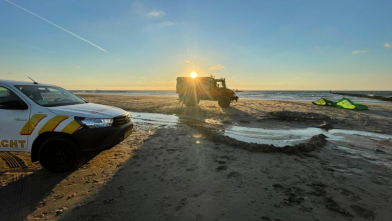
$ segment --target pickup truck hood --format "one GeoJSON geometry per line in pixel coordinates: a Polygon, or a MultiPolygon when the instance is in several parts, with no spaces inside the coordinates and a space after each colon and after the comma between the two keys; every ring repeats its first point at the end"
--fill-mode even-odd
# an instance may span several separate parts
{"type": "Polygon", "coordinates": [[[61,115],[73,116],[91,118],[113,118],[122,115],[126,114],[127,112],[119,108],[110,106],[91,103],[86,103],[84,104],[70,105],[54,107],[47,107],[48,110],[56,114],[61,115]]]}

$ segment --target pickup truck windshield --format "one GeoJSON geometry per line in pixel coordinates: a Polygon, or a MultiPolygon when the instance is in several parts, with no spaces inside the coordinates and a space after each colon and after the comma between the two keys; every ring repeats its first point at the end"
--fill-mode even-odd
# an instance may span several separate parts
{"type": "Polygon", "coordinates": [[[82,99],[64,89],[58,87],[50,86],[28,85],[15,85],[15,87],[25,94],[29,98],[39,105],[47,107],[61,106],[79,104],[87,103],[82,99]]]}

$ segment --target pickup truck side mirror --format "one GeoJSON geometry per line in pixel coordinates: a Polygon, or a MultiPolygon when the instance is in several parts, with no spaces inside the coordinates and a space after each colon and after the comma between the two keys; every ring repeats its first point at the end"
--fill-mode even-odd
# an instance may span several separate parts
{"type": "Polygon", "coordinates": [[[0,105],[0,109],[19,110],[24,110],[28,109],[28,106],[23,102],[19,100],[11,100],[9,101],[1,102],[0,105]]]}

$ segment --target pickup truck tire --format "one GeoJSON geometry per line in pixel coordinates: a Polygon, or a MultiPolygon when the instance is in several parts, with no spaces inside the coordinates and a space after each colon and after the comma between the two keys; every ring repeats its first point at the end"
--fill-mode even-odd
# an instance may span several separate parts
{"type": "Polygon", "coordinates": [[[55,173],[60,173],[69,171],[74,170],[80,167],[84,162],[85,158],[79,149],[76,143],[68,138],[64,136],[58,135],[60,136],[54,136],[45,141],[41,146],[38,153],[38,158],[43,168],[50,172],[55,173]]]}
{"type": "Polygon", "coordinates": [[[221,108],[225,108],[229,107],[231,102],[230,98],[226,97],[223,97],[219,99],[218,102],[218,103],[221,108]]]}

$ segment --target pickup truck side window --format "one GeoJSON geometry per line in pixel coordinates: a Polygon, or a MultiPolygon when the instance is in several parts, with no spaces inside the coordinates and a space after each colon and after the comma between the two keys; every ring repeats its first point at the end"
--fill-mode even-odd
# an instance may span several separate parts
{"type": "Polygon", "coordinates": [[[225,88],[225,86],[224,82],[220,81],[218,81],[215,83],[215,87],[218,88],[225,88]]]}
{"type": "Polygon", "coordinates": [[[24,110],[28,109],[28,106],[13,92],[6,88],[0,86],[0,109],[19,110],[24,110]]]}

